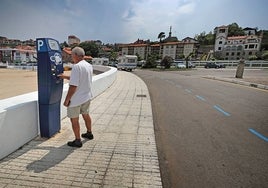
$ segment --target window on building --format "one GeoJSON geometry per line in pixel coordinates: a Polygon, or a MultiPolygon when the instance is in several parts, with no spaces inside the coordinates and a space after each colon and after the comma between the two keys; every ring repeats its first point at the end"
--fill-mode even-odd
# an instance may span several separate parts
{"type": "Polygon", "coordinates": [[[227,51],[226,56],[229,56],[229,52],[228,53],[227,51]]]}
{"type": "Polygon", "coordinates": [[[234,56],[234,52],[232,52],[231,55],[234,56]]]}
{"type": "Polygon", "coordinates": [[[237,56],[240,56],[240,52],[237,52],[237,56]]]}
{"type": "Polygon", "coordinates": [[[248,49],[248,45],[245,45],[245,49],[248,49]]]}
{"type": "Polygon", "coordinates": [[[241,51],[243,48],[240,44],[237,48],[237,50],[241,51]]]}
{"type": "Polygon", "coordinates": [[[252,55],[252,52],[250,50],[249,55],[252,55]]]}
{"type": "Polygon", "coordinates": [[[222,41],[219,41],[219,44],[222,44],[222,41]]]}
{"type": "Polygon", "coordinates": [[[221,47],[218,47],[218,50],[221,50],[221,47]]]}
{"type": "Polygon", "coordinates": [[[254,44],[250,44],[249,47],[249,49],[254,49],[255,44],[254,46],[254,44]]]}
{"type": "Polygon", "coordinates": [[[221,29],[220,28],[219,33],[225,33],[225,29],[221,29]]]}

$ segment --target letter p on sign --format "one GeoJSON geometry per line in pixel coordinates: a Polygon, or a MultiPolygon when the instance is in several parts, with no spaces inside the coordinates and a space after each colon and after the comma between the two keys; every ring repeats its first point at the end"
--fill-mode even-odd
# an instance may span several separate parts
{"type": "Polygon", "coordinates": [[[39,40],[38,39],[37,44],[38,51],[40,51],[40,49],[44,44],[43,40],[39,40]]]}

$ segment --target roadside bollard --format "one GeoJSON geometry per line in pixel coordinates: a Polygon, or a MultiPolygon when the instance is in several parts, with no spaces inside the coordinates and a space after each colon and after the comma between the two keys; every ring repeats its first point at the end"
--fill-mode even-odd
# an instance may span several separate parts
{"type": "Polygon", "coordinates": [[[235,77],[238,78],[243,78],[243,75],[245,63],[244,59],[241,59],[238,64],[237,66],[236,75],[235,77]]]}

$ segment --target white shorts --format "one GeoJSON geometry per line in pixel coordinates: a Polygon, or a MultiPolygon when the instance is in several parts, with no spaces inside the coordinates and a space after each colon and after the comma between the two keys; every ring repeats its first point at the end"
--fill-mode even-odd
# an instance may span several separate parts
{"type": "Polygon", "coordinates": [[[79,117],[79,114],[87,114],[89,113],[89,109],[90,103],[91,100],[88,100],[88,101],[78,106],[72,107],[68,107],[67,110],[67,117],[71,118],[75,118],[79,117]]]}

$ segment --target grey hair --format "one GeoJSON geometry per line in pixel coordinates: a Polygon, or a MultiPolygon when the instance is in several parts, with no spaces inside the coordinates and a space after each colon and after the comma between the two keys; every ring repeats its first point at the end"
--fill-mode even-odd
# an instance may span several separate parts
{"type": "Polygon", "coordinates": [[[83,56],[81,57],[85,56],[85,52],[83,48],[79,47],[76,47],[72,49],[72,54],[74,54],[78,56],[83,56]]]}

